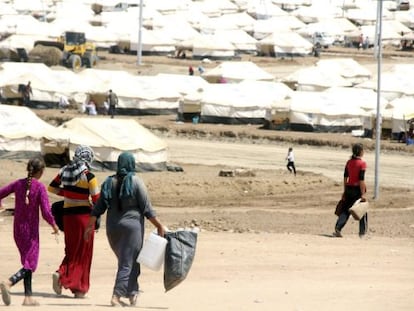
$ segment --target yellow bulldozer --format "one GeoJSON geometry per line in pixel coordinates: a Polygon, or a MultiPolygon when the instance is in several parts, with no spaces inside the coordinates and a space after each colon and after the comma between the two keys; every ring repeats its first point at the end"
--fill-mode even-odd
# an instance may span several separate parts
{"type": "Polygon", "coordinates": [[[79,32],[67,31],[56,41],[37,41],[34,43],[34,47],[39,46],[56,48],[63,52],[60,60],[61,64],[65,66],[74,70],[77,70],[84,66],[88,68],[91,68],[96,66],[98,59],[95,45],[91,42],[87,41],[85,37],[85,33],[79,32]]]}

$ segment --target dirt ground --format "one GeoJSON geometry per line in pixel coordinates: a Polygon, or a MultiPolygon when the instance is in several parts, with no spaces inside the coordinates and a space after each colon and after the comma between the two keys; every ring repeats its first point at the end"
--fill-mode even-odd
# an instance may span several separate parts
{"type": "MultiPolygon", "coordinates": [[[[233,126],[198,124],[177,124],[172,116],[148,117],[134,117],[168,142],[170,163],[183,167],[183,172],[153,172],[140,174],[146,184],[160,219],[169,229],[196,226],[200,228],[195,261],[186,280],[170,292],[163,292],[162,271],[152,271],[143,266],[140,281],[143,291],[136,308],[143,310],[321,310],[411,310],[414,303],[414,182],[412,177],[414,170],[413,147],[389,141],[381,141],[379,195],[375,199],[375,141],[336,134],[322,134],[269,131],[251,126],[233,126]],[[370,202],[368,239],[358,239],[357,222],[351,219],[344,229],[344,239],[330,238],[336,218],[333,213],[334,207],[341,194],[343,165],[350,155],[350,145],[356,141],[362,141],[367,147],[366,158],[368,165],[367,179],[370,202]],[[285,155],[289,146],[293,146],[297,160],[298,175],[294,178],[286,169],[285,155]],[[249,176],[219,177],[220,170],[245,169],[249,176]]],[[[34,277],[34,290],[43,310],[105,310],[109,303],[117,264],[105,238],[105,225],[96,236],[91,285],[91,289],[86,300],[74,300],[67,291],[60,299],[54,295],[51,286],[51,275],[63,257],[63,236],[57,245],[47,226],[41,223],[41,255],[39,268],[34,277]]],[[[0,251],[3,263],[0,269],[0,278],[4,279],[19,269],[18,254],[12,238],[12,218],[9,211],[0,212],[0,251]]],[[[142,74],[161,72],[186,72],[189,60],[184,61],[164,58],[144,58],[144,65],[139,67],[142,74]]],[[[1,158],[0,186],[24,175],[26,159],[14,160],[1,158]]],[[[278,61],[262,60],[272,71],[281,74],[315,60],[309,59],[278,61]]],[[[134,69],[134,56],[116,57],[108,54],[100,66],[104,68],[134,69]]],[[[44,119],[55,124],[71,117],[70,113],[49,110],[36,112],[44,119]]],[[[11,310],[20,310],[23,286],[19,284],[13,289],[11,310]]],[[[41,180],[47,185],[57,172],[57,168],[47,168],[41,180]]],[[[101,182],[111,172],[95,172],[101,182]]],[[[13,207],[13,197],[3,200],[7,207],[13,207]]],[[[58,198],[50,195],[51,202],[58,198]]],[[[376,64],[366,61],[372,68],[376,64]]]]}

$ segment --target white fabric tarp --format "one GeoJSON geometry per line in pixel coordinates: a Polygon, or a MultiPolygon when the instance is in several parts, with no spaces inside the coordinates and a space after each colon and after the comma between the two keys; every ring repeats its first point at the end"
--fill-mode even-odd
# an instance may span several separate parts
{"type": "Polygon", "coordinates": [[[239,62],[224,62],[219,65],[218,66],[207,71],[201,76],[211,83],[216,83],[220,81],[220,79],[225,79],[225,82],[239,82],[243,80],[252,80],[273,81],[274,79],[273,75],[272,75],[252,62],[246,61],[239,62]]]}
{"type": "Polygon", "coordinates": [[[7,105],[0,105],[0,151],[27,152],[40,152],[41,148],[40,141],[43,136],[54,132],[56,128],[39,118],[33,111],[26,107],[7,105]]]}
{"type": "Polygon", "coordinates": [[[272,99],[264,95],[250,92],[249,89],[240,84],[235,83],[235,84],[211,84],[203,94],[201,102],[201,119],[205,120],[207,116],[209,120],[225,118],[230,120],[233,119],[242,119],[243,121],[265,119],[269,120],[271,116],[272,103],[272,99]]]}
{"type": "Polygon", "coordinates": [[[111,168],[115,167],[119,154],[125,151],[131,152],[134,156],[136,160],[136,166],[144,170],[160,170],[165,169],[167,158],[167,147],[166,143],[136,121],[132,119],[112,119],[95,117],[91,118],[75,118],[62,124],[55,133],[49,133],[42,142],[42,154],[54,153],[59,154],[63,153],[65,148],[69,149],[70,158],[72,158],[75,150],[78,145],[87,145],[92,147],[95,153],[95,160],[102,163],[111,168]],[[57,150],[56,146],[60,146],[61,150],[57,150]]]}

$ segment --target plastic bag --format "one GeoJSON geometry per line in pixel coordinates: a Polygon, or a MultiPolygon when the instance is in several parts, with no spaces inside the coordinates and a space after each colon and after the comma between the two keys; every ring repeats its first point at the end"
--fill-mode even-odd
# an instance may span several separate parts
{"type": "Polygon", "coordinates": [[[186,278],[191,267],[194,259],[197,241],[197,233],[193,231],[180,230],[173,232],[168,232],[164,235],[168,242],[165,251],[164,274],[164,285],[165,291],[168,291],[175,287],[179,284],[186,278]]]}

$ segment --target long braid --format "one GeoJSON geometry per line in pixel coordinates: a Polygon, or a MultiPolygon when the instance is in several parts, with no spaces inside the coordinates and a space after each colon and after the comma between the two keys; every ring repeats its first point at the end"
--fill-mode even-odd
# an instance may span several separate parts
{"type": "Polygon", "coordinates": [[[28,172],[26,182],[26,190],[25,201],[26,205],[30,205],[29,204],[30,188],[31,186],[33,174],[33,170],[34,170],[33,166],[30,161],[27,166],[27,170],[28,172]]]}
{"type": "Polygon", "coordinates": [[[27,173],[28,171],[26,182],[26,188],[25,201],[26,205],[29,205],[30,197],[30,192],[32,181],[33,176],[44,169],[45,165],[44,161],[40,158],[35,157],[37,158],[34,158],[30,159],[27,165],[27,173]]]}

